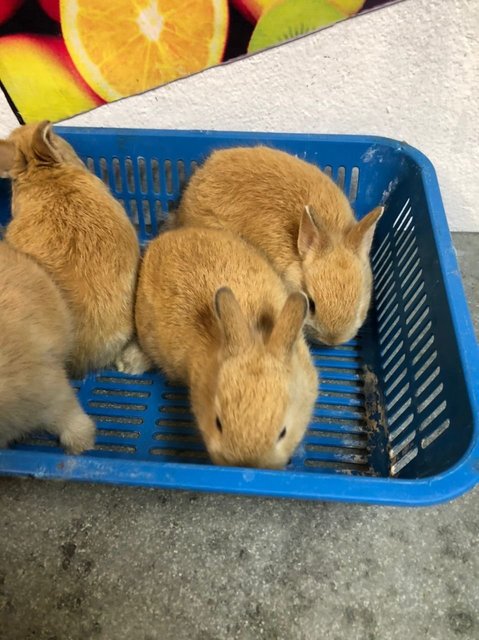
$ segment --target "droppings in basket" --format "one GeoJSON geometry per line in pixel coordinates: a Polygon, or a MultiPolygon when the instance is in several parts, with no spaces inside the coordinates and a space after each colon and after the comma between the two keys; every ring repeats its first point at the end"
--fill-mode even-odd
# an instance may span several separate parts
{"type": "MultiPolygon", "coordinates": [[[[374,458],[376,462],[375,468],[380,460],[382,466],[389,458],[387,449],[388,445],[387,430],[387,420],[384,408],[384,402],[381,398],[379,383],[377,376],[369,366],[365,365],[362,369],[361,374],[361,378],[363,382],[364,404],[365,409],[366,429],[371,434],[370,443],[371,458],[374,458]]],[[[386,469],[388,476],[390,469],[386,469]]],[[[381,468],[380,473],[385,470],[381,468]]]]}

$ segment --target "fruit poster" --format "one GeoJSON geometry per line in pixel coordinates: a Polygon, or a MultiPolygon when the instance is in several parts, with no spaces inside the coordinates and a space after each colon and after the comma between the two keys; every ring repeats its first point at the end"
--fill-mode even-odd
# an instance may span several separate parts
{"type": "Polygon", "coordinates": [[[124,97],[134,95],[221,63],[256,52],[328,26],[362,12],[388,4],[397,0],[0,0],[0,83],[8,101],[21,123],[46,119],[57,121],[124,97]]]}

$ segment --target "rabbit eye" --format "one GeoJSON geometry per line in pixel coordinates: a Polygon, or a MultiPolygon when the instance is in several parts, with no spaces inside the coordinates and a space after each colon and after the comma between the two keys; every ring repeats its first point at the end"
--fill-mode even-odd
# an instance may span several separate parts
{"type": "Polygon", "coordinates": [[[216,426],[219,432],[222,433],[223,429],[222,424],[218,417],[216,417],[216,426]]]}
{"type": "Polygon", "coordinates": [[[308,300],[309,310],[312,315],[314,315],[316,310],[315,304],[314,300],[310,297],[308,297],[308,300]]]}
{"type": "Polygon", "coordinates": [[[280,433],[278,437],[278,441],[282,440],[285,436],[287,432],[287,430],[285,426],[280,433]]]}

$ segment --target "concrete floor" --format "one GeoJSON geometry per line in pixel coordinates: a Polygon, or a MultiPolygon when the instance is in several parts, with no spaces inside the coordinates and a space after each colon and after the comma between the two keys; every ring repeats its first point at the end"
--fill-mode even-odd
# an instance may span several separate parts
{"type": "MultiPolygon", "coordinates": [[[[23,480],[0,479],[0,639],[5,640],[233,640],[400,640],[479,640],[479,489],[445,506],[417,510],[368,507],[354,505],[293,502],[23,480]]],[[[454,238],[477,328],[479,324],[479,235],[456,234],[454,238]]]]}

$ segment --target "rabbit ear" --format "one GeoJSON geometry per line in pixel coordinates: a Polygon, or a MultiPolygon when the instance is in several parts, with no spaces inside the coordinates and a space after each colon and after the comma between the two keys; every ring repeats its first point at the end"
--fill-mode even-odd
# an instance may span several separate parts
{"type": "Polygon", "coordinates": [[[269,351],[279,358],[285,358],[289,356],[299,333],[301,332],[308,308],[308,302],[306,296],[300,292],[294,292],[289,295],[277,321],[273,329],[267,346],[269,351]]]}
{"type": "Polygon", "coordinates": [[[304,258],[308,251],[312,249],[318,251],[323,251],[330,245],[327,229],[320,228],[319,217],[310,205],[305,205],[300,222],[297,243],[298,251],[301,258],[304,258]],[[314,215],[316,222],[312,219],[314,215]]]}
{"type": "Polygon", "coordinates": [[[45,120],[37,125],[37,126],[33,133],[32,140],[32,153],[37,159],[43,162],[52,163],[50,162],[56,163],[60,161],[59,155],[54,145],[53,140],[52,124],[47,120],[45,120]]]}
{"type": "Polygon", "coordinates": [[[240,352],[250,344],[250,331],[245,317],[236,298],[230,288],[226,287],[219,288],[215,295],[215,309],[222,331],[225,345],[227,349],[231,354],[240,352]]]}
{"type": "Polygon", "coordinates": [[[377,224],[384,211],[384,207],[378,206],[370,212],[356,224],[354,226],[347,234],[347,239],[352,249],[357,252],[362,252],[366,255],[368,254],[371,248],[374,232],[377,224]]]}
{"type": "Polygon", "coordinates": [[[14,143],[9,140],[0,140],[0,177],[8,177],[9,172],[11,171],[14,165],[16,151],[16,147],[14,143]]]}

